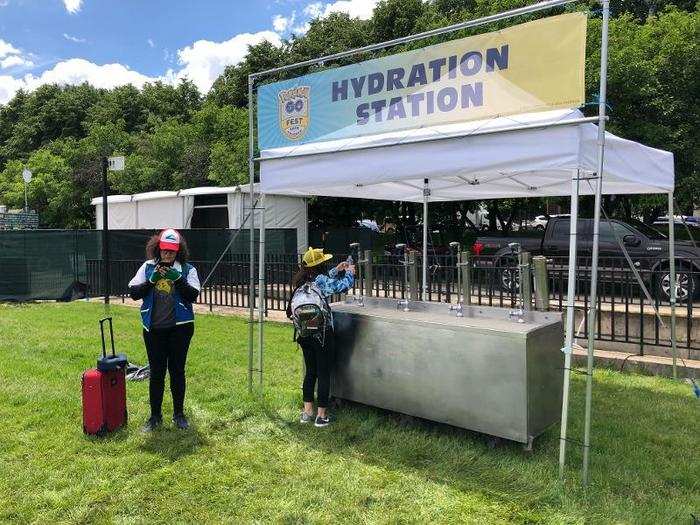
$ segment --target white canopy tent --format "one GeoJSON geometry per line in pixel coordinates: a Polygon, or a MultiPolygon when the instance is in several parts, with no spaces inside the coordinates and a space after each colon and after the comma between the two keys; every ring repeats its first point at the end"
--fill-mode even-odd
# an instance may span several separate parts
{"type": "MultiPolygon", "coordinates": [[[[566,440],[569,381],[574,329],[574,287],[576,279],[576,230],[579,194],[596,194],[598,180],[599,128],[581,116],[578,110],[558,110],[411,131],[261,151],[261,190],[299,196],[316,195],[423,202],[425,218],[429,202],[571,195],[571,230],[565,348],[565,379],[562,421],[562,445],[566,440]]],[[[620,138],[606,131],[602,194],[635,194],[668,193],[671,217],[674,182],[673,154],[620,138]]],[[[428,221],[424,219],[423,287],[425,292],[428,221]]],[[[675,297],[672,297],[672,341],[675,356],[675,297]]],[[[589,333],[589,370],[592,370],[592,349],[593,333],[589,333]]],[[[673,238],[671,229],[671,258],[673,262],[673,238]]],[[[595,324],[589,315],[589,326],[593,331],[595,324]]]]}
{"type": "MultiPolygon", "coordinates": [[[[579,110],[558,110],[477,121],[336,141],[313,143],[290,148],[261,151],[261,191],[301,196],[316,195],[416,202],[423,202],[424,179],[429,179],[430,202],[570,195],[572,173],[594,174],[597,170],[597,126],[584,120],[579,110]]],[[[665,193],[674,190],[673,154],[652,148],[606,133],[603,194],[665,193]]],[[[583,184],[580,194],[594,194],[594,185],[583,184]]]]}
{"type": "MultiPolygon", "coordinates": [[[[255,161],[260,163],[261,191],[300,196],[314,195],[423,202],[423,284],[425,293],[429,202],[571,195],[571,227],[567,303],[564,378],[559,465],[563,478],[566,452],[569,382],[574,330],[574,297],[576,274],[578,201],[579,194],[594,194],[596,198],[594,223],[588,343],[587,381],[582,479],[587,484],[590,443],[591,398],[597,288],[598,237],[602,194],[668,193],[669,217],[673,217],[674,168],[672,154],[605,133],[609,0],[601,0],[602,10],[600,81],[597,117],[584,119],[578,110],[557,110],[472,122],[426,127],[405,131],[262,150],[259,158],[254,158],[254,108],[249,105],[249,175],[252,187],[255,161]]],[[[568,4],[576,0],[548,0],[540,3],[394,40],[249,75],[248,99],[253,100],[256,79],[270,74],[329,61],[412,41],[568,4]]],[[[673,222],[669,218],[671,294],[671,327],[675,374],[675,276],[673,222]]],[[[252,389],[254,276],[251,256],[250,276],[249,385],[252,389]]],[[[260,376],[262,381],[263,301],[259,305],[260,327],[260,376]]],[[[264,272],[260,264],[259,287],[264,290],[264,272]]],[[[251,235],[251,255],[255,249],[251,235]]]]}

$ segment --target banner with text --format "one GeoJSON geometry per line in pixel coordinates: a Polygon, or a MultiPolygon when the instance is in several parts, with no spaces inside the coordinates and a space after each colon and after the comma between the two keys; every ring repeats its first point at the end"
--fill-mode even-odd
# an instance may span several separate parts
{"type": "Polygon", "coordinates": [[[579,106],[584,102],[584,73],[587,16],[582,13],[571,13],[542,19],[486,34],[478,35],[261,86],[258,92],[258,140],[260,150],[319,141],[339,139],[521,113],[579,106]]]}

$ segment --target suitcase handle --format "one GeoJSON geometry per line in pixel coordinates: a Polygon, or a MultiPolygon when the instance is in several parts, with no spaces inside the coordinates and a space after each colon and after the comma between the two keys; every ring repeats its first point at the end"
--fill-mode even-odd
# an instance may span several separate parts
{"type": "Polygon", "coordinates": [[[103,357],[107,358],[106,357],[106,347],[104,329],[104,322],[109,320],[109,326],[111,343],[112,355],[114,358],[115,354],[115,349],[113,331],[112,317],[108,317],[99,320],[101,335],[102,349],[103,357]]]}

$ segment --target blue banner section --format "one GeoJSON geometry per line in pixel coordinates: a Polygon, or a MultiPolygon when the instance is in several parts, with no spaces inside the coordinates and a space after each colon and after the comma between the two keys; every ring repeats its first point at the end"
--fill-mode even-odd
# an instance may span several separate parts
{"type": "Polygon", "coordinates": [[[583,102],[586,17],[581,13],[571,13],[527,23],[496,32],[473,36],[356,64],[318,72],[293,79],[260,86],[258,93],[258,142],[261,150],[465,121],[531,111],[577,106],[583,102]]]}

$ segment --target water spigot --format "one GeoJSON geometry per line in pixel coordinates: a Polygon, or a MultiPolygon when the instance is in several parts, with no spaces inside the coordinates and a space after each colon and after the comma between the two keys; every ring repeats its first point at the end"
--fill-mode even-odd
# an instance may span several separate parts
{"type": "MultiPolygon", "coordinates": [[[[451,249],[456,249],[458,259],[456,267],[457,267],[457,302],[458,308],[454,308],[457,310],[457,317],[463,317],[462,302],[462,296],[461,269],[459,261],[460,254],[460,243],[456,241],[451,241],[449,245],[451,249]]],[[[454,310],[451,306],[449,310],[454,310]]]]}
{"type": "Polygon", "coordinates": [[[360,244],[359,242],[353,242],[348,246],[353,250],[357,250],[357,270],[356,281],[359,287],[359,297],[357,300],[358,305],[362,307],[364,306],[364,299],[362,293],[363,284],[362,277],[362,265],[367,261],[362,259],[362,254],[360,244]]]}
{"type": "Polygon", "coordinates": [[[409,307],[409,303],[408,299],[398,299],[397,302],[396,307],[398,311],[400,307],[404,307],[402,309],[405,313],[410,311],[409,307]]]}
{"type": "MultiPolygon", "coordinates": [[[[408,269],[409,263],[408,254],[406,250],[407,245],[404,243],[399,243],[395,245],[395,248],[403,253],[403,260],[400,260],[399,263],[404,265],[404,280],[405,292],[407,298],[409,296],[409,282],[408,269]]],[[[409,305],[408,298],[399,301],[404,305],[404,311],[409,311],[409,305]]],[[[397,303],[397,310],[399,305],[397,303]]]]}

